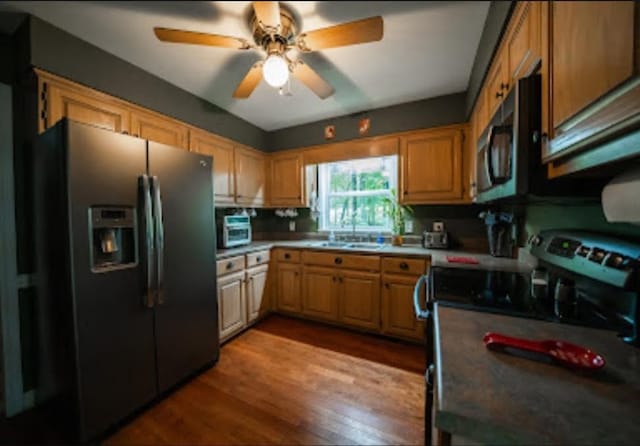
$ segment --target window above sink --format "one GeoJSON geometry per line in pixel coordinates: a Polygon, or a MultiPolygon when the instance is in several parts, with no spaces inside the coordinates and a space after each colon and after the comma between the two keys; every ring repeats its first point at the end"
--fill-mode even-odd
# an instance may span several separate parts
{"type": "Polygon", "coordinates": [[[387,197],[397,189],[397,155],[353,160],[321,164],[318,165],[318,193],[320,217],[319,226],[320,231],[345,231],[374,233],[391,231],[391,222],[384,212],[384,197],[387,197]]]}

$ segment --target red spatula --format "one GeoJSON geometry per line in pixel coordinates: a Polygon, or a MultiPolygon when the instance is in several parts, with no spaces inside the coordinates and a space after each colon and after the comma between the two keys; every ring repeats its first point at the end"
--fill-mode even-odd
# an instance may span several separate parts
{"type": "Polygon", "coordinates": [[[486,347],[495,350],[502,350],[509,347],[513,348],[542,354],[550,357],[561,364],[572,368],[595,369],[600,369],[605,365],[605,361],[603,357],[588,349],[565,341],[557,340],[547,340],[535,341],[507,336],[499,333],[490,332],[485,334],[483,340],[486,347]]]}

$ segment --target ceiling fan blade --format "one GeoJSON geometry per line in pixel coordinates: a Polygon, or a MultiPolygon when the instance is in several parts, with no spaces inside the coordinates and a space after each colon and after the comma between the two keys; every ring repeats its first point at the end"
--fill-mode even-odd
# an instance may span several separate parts
{"type": "Polygon", "coordinates": [[[252,47],[245,39],[213,34],[163,28],[155,27],[154,32],[158,39],[165,42],[182,43],[213,46],[218,47],[241,49],[248,49],[252,47]]]}
{"type": "Polygon", "coordinates": [[[279,27],[281,25],[280,14],[280,10],[279,5],[277,1],[257,1],[253,3],[253,7],[257,18],[260,23],[261,21],[263,25],[274,29],[279,27]]]}
{"type": "Polygon", "coordinates": [[[299,59],[293,69],[293,74],[295,78],[299,80],[315,93],[320,99],[325,99],[334,93],[334,88],[323,79],[308,65],[299,59]]]}
{"type": "Polygon", "coordinates": [[[249,97],[257,86],[262,78],[262,62],[256,62],[251,68],[247,74],[244,78],[240,83],[233,94],[233,98],[244,99],[249,97]]]}
{"type": "Polygon", "coordinates": [[[369,18],[320,29],[302,33],[297,39],[297,45],[303,51],[313,51],[382,40],[383,34],[383,19],[379,16],[369,18]]]}

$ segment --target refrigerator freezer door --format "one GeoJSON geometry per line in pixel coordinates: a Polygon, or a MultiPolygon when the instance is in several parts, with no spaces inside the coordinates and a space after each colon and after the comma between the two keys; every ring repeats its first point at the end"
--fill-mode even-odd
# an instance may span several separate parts
{"type": "Polygon", "coordinates": [[[161,201],[164,251],[158,258],[164,258],[161,303],[157,303],[154,309],[159,391],[163,392],[202,367],[218,359],[219,348],[217,314],[215,248],[215,231],[211,166],[212,158],[157,143],[148,142],[149,176],[158,178],[157,184],[161,184],[160,196],[156,199],[161,201]]]}
{"type": "Polygon", "coordinates": [[[155,377],[155,349],[153,331],[153,310],[144,306],[142,298],[145,286],[141,257],[144,251],[136,246],[141,237],[138,212],[138,177],[146,172],[146,141],[80,124],[69,122],[67,138],[68,164],[68,201],[70,205],[70,228],[73,292],[74,298],[78,369],[79,412],[82,440],[91,438],[154,398],[157,393],[155,377]],[[91,207],[102,207],[106,217],[117,220],[117,212],[124,208],[133,210],[135,252],[133,265],[123,268],[92,270],[92,251],[101,247],[90,242],[96,236],[90,232],[91,207]]]}

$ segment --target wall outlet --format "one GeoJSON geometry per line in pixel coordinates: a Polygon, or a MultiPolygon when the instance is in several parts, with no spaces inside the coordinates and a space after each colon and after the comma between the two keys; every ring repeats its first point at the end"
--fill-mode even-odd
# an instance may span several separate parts
{"type": "Polygon", "coordinates": [[[437,221],[433,222],[432,228],[434,232],[440,232],[444,231],[444,223],[440,221],[437,221]]]}
{"type": "Polygon", "coordinates": [[[291,232],[295,232],[296,228],[296,224],[295,220],[293,220],[289,222],[289,231],[291,232]]]}
{"type": "Polygon", "coordinates": [[[405,233],[412,233],[413,231],[413,221],[410,219],[406,220],[404,225],[405,229],[405,233]]]}

